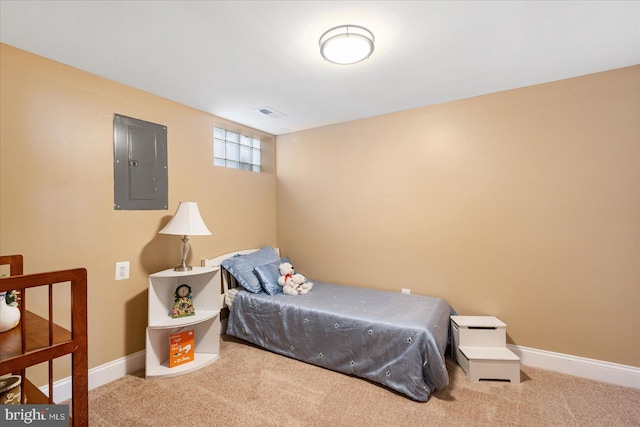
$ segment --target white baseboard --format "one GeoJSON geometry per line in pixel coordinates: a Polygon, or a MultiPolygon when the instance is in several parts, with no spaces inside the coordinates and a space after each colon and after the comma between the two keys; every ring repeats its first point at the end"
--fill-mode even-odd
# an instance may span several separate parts
{"type": "MultiPolygon", "coordinates": [[[[145,366],[145,351],[142,350],[91,369],[89,371],[89,390],[103,385],[132,373],[142,370],[145,366]]],[[[67,377],[53,383],[53,400],[57,403],[71,399],[72,395],[72,386],[71,377],[67,377]]],[[[39,389],[48,396],[48,384],[39,389]]]]}
{"type": "MultiPolygon", "coordinates": [[[[506,346],[520,357],[522,365],[555,371],[561,373],[628,387],[640,389],[640,368],[608,362],[574,356],[512,345],[506,346]]],[[[145,351],[143,350],[89,370],[89,390],[100,386],[130,374],[144,369],[145,361],[145,351]]],[[[62,402],[71,399],[71,377],[54,382],[54,402],[62,402]]],[[[48,394],[48,385],[40,388],[44,393],[48,394]]]]}
{"type": "Polygon", "coordinates": [[[559,372],[561,373],[618,385],[640,389],[640,368],[626,365],[569,355],[508,344],[507,347],[520,357],[522,366],[523,365],[559,372]]]}

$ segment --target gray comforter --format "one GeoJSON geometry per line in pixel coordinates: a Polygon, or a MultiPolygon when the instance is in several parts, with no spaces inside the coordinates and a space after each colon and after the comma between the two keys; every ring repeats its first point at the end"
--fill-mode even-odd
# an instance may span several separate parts
{"type": "Polygon", "coordinates": [[[309,294],[301,296],[256,294],[242,291],[237,294],[231,307],[227,333],[283,355],[333,370],[367,379],[384,385],[418,401],[426,401],[431,392],[448,385],[448,377],[444,357],[448,340],[449,316],[456,313],[444,299],[315,282],[314,287],[309,294]]]}

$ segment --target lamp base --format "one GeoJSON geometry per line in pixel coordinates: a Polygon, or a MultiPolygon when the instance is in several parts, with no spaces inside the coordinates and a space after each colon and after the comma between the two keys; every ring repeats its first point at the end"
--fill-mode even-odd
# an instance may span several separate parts
{"type": "Polygon", "coordinates": [[[181,249],[182,257],[181,264],[174,268],[174,271],[191,271],[192,267],[187,265],[186,263],[186,259],[190,249],[189,240],[187,235],[184,235],[182,239],[183,244],[181,249]]]}
{"type": "Polygon", "coordinates": [[[186,271],[190,271],[192,270],[192,266],[186,265],[186,264],[183,259],[183,262],[179,265],[174,268],[174,271],[182,271],[180,272],[186,271]]]}

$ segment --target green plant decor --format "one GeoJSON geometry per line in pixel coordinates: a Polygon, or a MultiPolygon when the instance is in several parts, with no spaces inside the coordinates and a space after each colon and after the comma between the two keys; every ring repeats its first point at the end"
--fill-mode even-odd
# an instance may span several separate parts
{"type": "MultiPolygon", "coordinates": [[[[20,292],[16,290],[6,292],[5,298],[6,304],[10,306],[17,307],[19,303],[20,299],[20,292]]],[[[2,278],[6,277],[6,274],[1,274],[0,278],[2,278]]],[[[4,294],[4,292],[0,292],[0,294],[4,294]]]]}

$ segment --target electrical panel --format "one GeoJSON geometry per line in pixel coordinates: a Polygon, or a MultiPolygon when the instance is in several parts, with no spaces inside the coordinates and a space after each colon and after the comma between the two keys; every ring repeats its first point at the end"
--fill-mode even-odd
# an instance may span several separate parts
{"type": "Polygon", "coordinates": [[[118,210],[168,210],[167,133],[167,127],[165,126],[144,121],[116,114],[114,120],[114,208],[118,210]]]}

